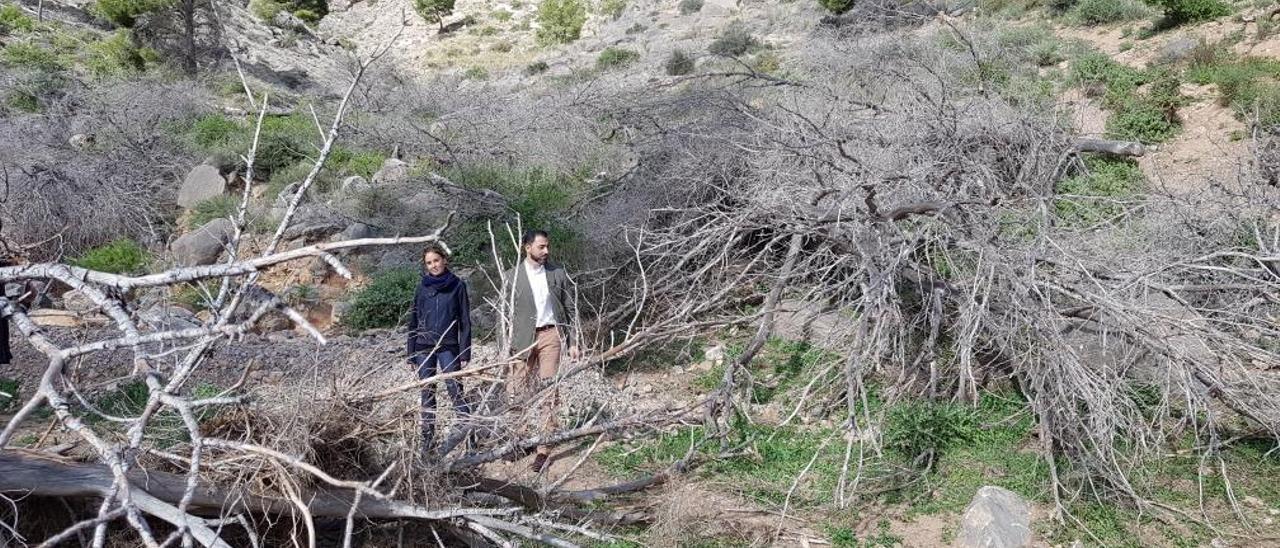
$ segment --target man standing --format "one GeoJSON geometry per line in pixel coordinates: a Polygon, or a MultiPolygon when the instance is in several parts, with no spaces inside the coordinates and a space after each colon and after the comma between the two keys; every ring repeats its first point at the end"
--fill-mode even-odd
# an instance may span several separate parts
{"type": "MultiPolygon", "coordinates": [[[[509,273],[508,279],[513,281],[512,292],[507,295],[513,307],[511,351],[520,359],[508,381],[513,397],[521,399],[532,397],[544,381],[558,374],[562,343],[567,343],[569,357],[576,360],[579,356],[579,350],[571,329],[574,295],[571,281],[563,269],[548,262],[550,245],[548,233],[540,230],[532,230],[523,235],[521,243],[524,257],[509,273]]],[[[554,432],[559,404],[558,389],[553,387],[541,406],[531,410],[540,424],[539,436],[554,432]]],[[[535,472],[541,472],[548,462],[550,446],[541,445],[536,448],[537,455],[532,466],[535,472]]]]}

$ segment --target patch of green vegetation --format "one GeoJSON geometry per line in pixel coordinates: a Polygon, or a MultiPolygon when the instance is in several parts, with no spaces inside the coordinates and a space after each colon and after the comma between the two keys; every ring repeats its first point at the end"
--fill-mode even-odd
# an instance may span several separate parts
{"type": "Polygon", "coordinates": [[[632,64],[640,58],[640,53],[628,49],[615,47],[608,47],[599,54],[596,61],[596,67],[601,70],[611,70],[625,67],[632,64]]]}
{"type": "Polygon", "coordinates": [[[1219,92],[1219,103],[1232,108],[1240,117],[1254,122],[1264,129],[1280,126],[1280,60],[1258,57],[1240,57],[1230,53],[1225,47],[1206,48],[1206,54],[1194,56],[1187,72],[1188,79],[1199,84],[1216,84],[1219,92]]]}
{"type": "Polygon", "coordinates": [[[399,326],[406,320],[420,276],[417,269],[409,267],[384,270],[375,274],[369,284],[358,290],[353,297],[350,310],[343,318],[343,324],[356,329],[386,328],[399,326]]]}
{"type": "Polygon", "coordinates": [[[70,261],[72,265],[91,270],[116,274],[136,274],[144,272],[150,260],[150,255],[141,245],[130,239],[122,238],[96,248],[91,249],[70,261]]]}
{"type": "Polygon", "coordinates": [[[627,7],[627,0],[602,0],[599,5],[599,13],[615,20],[619,19],[625,11],[627,7]]]}
{"type": "Polygon", "coordinates": [[[14,42],[5,46],[0,52],[0,61],[7,66],[49,72],[63,71],[67,68],[54,52],[29,42],[14,42]]]}
{"type": "Polygon", "coordinates": [[[1154,11],[1140,0],[1078,0],[1065,15],[1066,20],[1074,24],[1086,26],[1093,26],[1145,19],[1153,15],[1154,11]]]}
{"type": "Polygon", "coordinates": [[[982,12],[991,14],[998,15],[1004,18],[1018,18],[1030,12],[1041,8],[1044,4],[1044,0],[979,0],[978,4],[982,12]]]}
{"type": "MultiPolygon", "coordinates": [[[[575,173],[559,173],[554,170],[541,167],[522,169],[496,165],[447,166],[441,174],[448,179],[467,188],[494,190],[507,198],[510,211],[519,215],[523,228],[527,230],[536,228],[546,230],[551,237],[553,251],[557,261],[572,263],[584,251],[580,244],[582,237],[572,224],[566,221],[562,212],[572,204],[574,199],[582,189],[588,173],[585,168],[575,173]]],[[[480,261],[486,261],[488,257],[487,235],[485,247],[478,251],[480,261]]],[[[505,219],[514,223],[515,219],[505,219]]]]}
{"type": "Polygon", "coordinates": [[[536,38],[539,44],[546,46],[572,43],[580,37],[582,28],[587,16],[585,4],[577,0],[542,0],[539,4],[536,17],[539,26],[536,32],[536,38]]]}
{"type": "Polygon", "coordinates": [[[510,21],[513,16],[512,12],[505,9],[497,9],[490,13],[490,17],[495,20],[501,22],[506,22],[510,21]]]}
{"type": "Polygon", "coordinates": [[[386,159],[384,154],[372,151],[358,151],[336,146],[331,149],[329,157],[326,159],[325,168],[336,171],[341,175],[358,175],[369,179],[379,170],[386,159]]]}
{"type": "Polygon", "coordinates": [[[223,219],[231,217],[238,209],[240,198],[229,195],[220,195],[202,201],[195,206],[188,220],[188,228],[200,227],[215,219],[223,219]]]}
{"type": "Polygon", "coordinates": [[[1166,20],[1161,26],[1174,26],[1186,23],[1191,23],[1210,20],[1229,15],[1234,11],[1230,5],[1219,0],[1144,0],[1149,4],[1162,10],[1166,20]]]}
{"type": "Polygon", "coordinates": [[[1054,202],[1055,211],[1061,223],[1067,226],[1086,227],[1112,222],[1126,210],[1126,201],[1132,201],[1142,191],[1145,180],[1136,162],[1105,157],[1088,157],[1085,162],[1088,173],[1064,179],[1057,184],[1056,194],[1063,195],[1054,202]]]}
{"type": "Polygon", "coordinates": [[[0,5],[0,34],[13,34],[17,32],[29,32],[33,30],[35,25],[35,21],[16,5],[6,3],[0,5]]]}
{"type": "Polygon", "coordinates": [[[209,308],[210,300],[216,297],[216,288],[210,288],[204,285],[185,284],[171,291],[171,297],[175,303],[192,312],[198,312],[209,308]]]}
{"type": "Polygon", "coordinates": [[[152,48],[137,47],[127,30],[121,29],[103,39],[89,44],[86,51],[85,65],[91,74],[98,77],[121,77],[140,73],[159,61],[159,56],[152,48]]]}
{"type": "Polygon", "coordinates": [[[852,8],[855,3],[854,0],[818,0],[819,5],[834,14],[841,14],[852,8]]]}
{"type": "Polygon", "coordinates": [[[484,67],[474,66],[465,70],[462,75],[463,79],[474,80],[487,80],[489,77],[489,73],[484,67]]]}
{"type": "Polygon", "coordinates": [[[243,125],[221,114],[209,114],[197,118],[193,121],[188,134],[195,145],[204,149],[229,148],[239,143],[246,129],[243,125]]]}
{"type": "Polygon", "coordinates": [[[726,26],[717,37],[709,45],[708,50],[711,54],[734,57],[754,51],[762,45],[743,22],[735,20],[726,26]]]}
{"type": "Polygon", "coordinates": [[[682,50],[677,49],[672,51],[664,63],[665,72],[669,75],[674,76],[681,76],[690,74],[695,70],[696,62],[692,57],[682,50]]]}
{"type": "Polygon", "coordinates": [[[172,7],[174,3],[173,0],[97,0],[94,5],[93,10],[100,17],[119,27],[132,28],[136,23],[138,18],[146,14],[160,11],[172,7]]]}
{"type": "Polygon", "coordinates": [[[313,25],[319,22],[322,18],[322,16],[314,11],[309,9],[298,9],[293,12],[293,15],[302,21],[308,24],[313,25]]]}
{"type": "Polygon", "coordinates": [[[1176,135],[1182,125],[1177,115],[1177,110],[1185,100],[1179,92],[1180,82],[1176,73],[1166,69],[1143,71],[1126,66],[1101,53],[1091,53],[1080,57],[1072,64],[1072,74],[1075,81],[1090,87],[1102,86],[1103,104],[1113,112],[1107,122],[1107,132],[1110,138],[1139,141],[1145,143],[1160,143],[1176,135]],[[1144,85],[1148,86],[1144,92],[1139,89],[1144,85]]]}
{"type": "Polygon", "coordinates": [[[704,0],[681,0],[678,7],[681,15],[690,15],[694,13],[700,12],[704,4],[704,0]]]}
{"type": "Polygon", "coordinates": [[[6,412],[16,407],[20,397],[20,383],[18,380],[4,377],[0,377],[0,412],[6,412]]]}
{"type": "Polygon", "coordinates": [[[526,76],[534,76],[545,72],[549,69],[549,65],[544,61],[537,61],[526,66],[523,72],[526,76]]]}

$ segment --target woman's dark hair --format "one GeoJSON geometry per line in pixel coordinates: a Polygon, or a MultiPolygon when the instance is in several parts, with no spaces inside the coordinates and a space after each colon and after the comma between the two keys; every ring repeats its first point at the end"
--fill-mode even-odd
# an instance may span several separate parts
{"type": "Polygon", "coordinates": [[[529,230],[524,233],[521,242],[522,247],[530,245],[535,241],[537,237],[542,237],[545,239],[550,240],[549,234],[543,230],[529,230]]]}
{"type": "Polygon", "coordinates": [[[427,253],[434,253],[444,259],[446,263],[449,262],[450,258],[449,254],[442,245],[435,243],[429,243],[423,247],[421,255],[424,259],[427,253]]]}

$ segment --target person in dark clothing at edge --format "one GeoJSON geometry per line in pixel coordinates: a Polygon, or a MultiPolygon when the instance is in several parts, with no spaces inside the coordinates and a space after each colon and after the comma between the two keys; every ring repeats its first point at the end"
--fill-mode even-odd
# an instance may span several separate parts
{"type": "MultiPolygon", "coordinates": [[[[439,374],[458,371],[471,360],[471,312],[466,283],[449,270],[447,252],[440,245],[432,244],[425,248],[422,255],[425,271],[416,289],[409,325],[407,347],[409,362],[417,367],[418,378],[423,379],[439,374]]],[[[435,455],[436,399],[436,385],[432,384],[421,390],[421,407],[422,457],[435,455]]],[[[460,381],[451,378],[444,383],[459,417],[470,414],[470,408],[465,399],[460,381]]]]}

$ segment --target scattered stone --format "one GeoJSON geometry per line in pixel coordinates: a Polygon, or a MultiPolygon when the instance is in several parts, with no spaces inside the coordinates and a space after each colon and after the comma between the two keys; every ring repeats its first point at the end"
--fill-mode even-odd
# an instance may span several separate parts
{"type": "Polygon", "coordinates": [[[1210,548],[1229,548],[1231,544],[1224,539],[1220,537],[1216,537],[1210,541],[1210,548]]]}
{"type": "Polygon", "coordinates": [[[1172,39],[1165,43],[1161,48],[1158,54],[1158,58],[1161,62],[1170,63],[1183,60],[1190,56],[1195,49],[1200,45],[1196,39],[1188,37],[1181,37],[1172,39]]]}
{"type": "Polygon", "coordinates": [[[184,235],[170,244],[170,248],[179,264],[186,266],[193,266],[206,265],[216,262],[219,256],[230,241],[234,233],[234,224],[228,219],[215,219],[188,234],[184,235]]]}
{"type": "Polygon", "coordinates": [[[138,313],[138,318],[153,330],[173,330],[199,327],[201,323],[195,315],[183,308],[171,305],[156,304],[138,313]]]}
{"type": "Polygon", "coordinates": [[[1015,493],[998,487],[985,486],[980,488],[963,515],[960,532],[957,537],[956,546],[968,548],[1014,548],[1028,546],[1030,541],[1030,510],[1027,501],[1015,493]]]}
{"type": "Polygon", "coordinates": [[[98,306],[95,302],[78,290],[72,290],[63,294],[62,299],[62,308],[67,311],[77,314],[86,314],[97,310],[98,306]]]}
{"type": "Polygon", "coordinates": [[[372,180],[373,184],[382,184],[403,182],[408,179],[409,173],[409,164],[401,160],[394,158],[387,158],[383,163],[380,169],[373,175],[372,180]]]}
{"type": "Polygon", "coordinates": [[[1266,503],[1262,500],[1255,496],[1250,495],[1244,497],[1241,499],[1244,504],[1256,508],[1266,508],[1266,503]]]}
{"type": "Polygon", "coordinates": [[[292,321],[282,313],[277,311],[273,311],[268,313],[255,324],[252,331],[256,333],[263,334],[292,329],[293,325],[292,321]]]}
{"type": "Polygon", "coordinates": [[[69,145],[78,150],[84,151],[92,148],[95,143],[95,139],[93,135],[89,134],[78,133],[71,136],[68,142],[69,145]]]}
{"type": "Polygon", "coordinates": [[[227,187],[227,181],[222,175],[217,167],[206,164],[202,164],[193,168],[184,179],[177,198],[178,205],[189,209],[206,200],[223,194],[227,187]]]}

